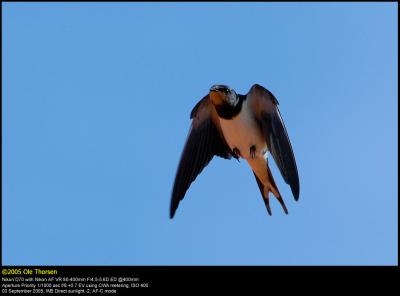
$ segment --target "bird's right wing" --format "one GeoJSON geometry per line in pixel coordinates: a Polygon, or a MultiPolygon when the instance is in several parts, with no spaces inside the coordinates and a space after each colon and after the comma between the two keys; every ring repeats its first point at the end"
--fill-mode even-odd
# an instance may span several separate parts
{"type": "Polygon", "coordinates": [[[225,158],[231,158],[232,154],[230,149],[226,143],[221,130],[214,106],[210,102],[208,94],[194,107],[191,113],[192,123],[180,160],[177,171],[173,188],[170,207],[170,218],[173,218],[180,201],[184,198],[186,192],[191,184],[201,172],[208,164],[215,155],[225,158]]]}

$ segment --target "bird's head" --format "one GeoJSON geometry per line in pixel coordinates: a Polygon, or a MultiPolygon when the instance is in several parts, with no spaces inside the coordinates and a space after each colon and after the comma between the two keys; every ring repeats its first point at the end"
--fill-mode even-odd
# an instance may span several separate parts
{"type": "Polygon", "coordinates": [[[209,95],[210,95],[211,102],[212,102],[214,106],[219,106],[227,104],[233,106],[237,105],[238,97],[236,93],[233,89],[228,86],[224,85],[213,85],[210,89],[209,95]]]}

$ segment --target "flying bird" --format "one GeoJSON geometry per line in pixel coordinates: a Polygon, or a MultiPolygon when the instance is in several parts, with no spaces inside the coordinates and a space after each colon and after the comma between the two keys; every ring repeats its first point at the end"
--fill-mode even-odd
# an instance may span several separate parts
{"type": "Polygon", "coordinates": [[[215,155],[227,159],[234,158],[238,160],[242,158],[246,160],[253,172],[268,213],[272,215],[269,200],[270,191],[280,203],[285,213],[289,214],[287,209],[270,170],[267,157],[269,152],[277,165],[284,180],[290,186],[295,200],[299,200],[299,180],[297,168],[289,137],[278,107],[278,101],[270,91],[255,83],[246,95],[237,94],[233,89],[225,85],[213,85],[206,96],[201,99],[194,107],[190,115],[192,123],[178,166],[173,187],[170,208],[170,218],[173,218],[180,202],[191,184],[207,165],[215,155]]]}

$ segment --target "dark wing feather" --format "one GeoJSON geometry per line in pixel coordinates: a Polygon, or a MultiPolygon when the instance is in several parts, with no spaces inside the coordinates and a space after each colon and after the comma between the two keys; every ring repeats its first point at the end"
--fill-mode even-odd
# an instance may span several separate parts
{"type": "Polygon", "coordinates": [[[186,192],[191,184],[201,172],[208,164],[215,155],[225,158],[231,158],[230,150],[220,132],[219,124],[214,115],[213,105],[209,101],[208,96],[206,96],[195,106],[191,113],[192,123],[180,160],[177,171],[173,188],[170,207],[170,218],[173,218],[180,201],[184,198],[186,192]]]}
{"type": "Polygon", "coordinates": [[[272,93],[260,85],[255,84],[251,89],[247,95],[251,106],[253,109],[260,124],[269,149],[286,183],[290,185],[295,200],[298,200],[300,188],[297,167],[294,155],[288,134],[278,108],[278,102],[272,93]]]}

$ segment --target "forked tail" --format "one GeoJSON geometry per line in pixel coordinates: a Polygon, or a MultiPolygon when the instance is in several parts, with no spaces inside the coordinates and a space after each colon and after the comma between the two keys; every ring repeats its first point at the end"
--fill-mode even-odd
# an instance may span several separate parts
{"type": "Polygon", "coordinates": [[[263,179],[263,183],[254,171],[253,172],[255,177],[259,188],[261,193],[269,215],[272,215],[271,206],[270,208],[269,199],[269,193],[270,191],[274,195],[281,205],[285,213],[288,214],[288,210],[287,209],[280,193],[276,185],[269,167],[267,162],[266,165],[266,172],[263,179]]]}

